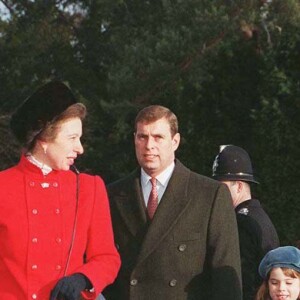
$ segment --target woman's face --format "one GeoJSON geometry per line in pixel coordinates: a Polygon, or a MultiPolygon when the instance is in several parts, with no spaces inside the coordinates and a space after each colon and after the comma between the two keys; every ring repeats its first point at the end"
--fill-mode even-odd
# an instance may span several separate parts
{"type": "Polygon", "coordinates": [[[270,296],[272,300],[295,300],[299,299],[300,293],[300,281],[299,277],[295,278],[288,276],[286,276],[281,268],[273,268],[270,274],[270,277],[268,281],[269,290],[270,296]]]}
{"type": "Polygon", "coordinates": [[[80,139],[82,134],[82,121],[78,118],[74,118],[64,121],[66,122],[61,123],[58,129],[56,137],[53,141],[45,142],[46,141],[41,142],[45,154],[44,157],[43,162],[49,166],[53,169],[58,170],[69,170],[71,165],[73,164],[78,155],[82,154],[84,150],[83,149],[80,139]]]}

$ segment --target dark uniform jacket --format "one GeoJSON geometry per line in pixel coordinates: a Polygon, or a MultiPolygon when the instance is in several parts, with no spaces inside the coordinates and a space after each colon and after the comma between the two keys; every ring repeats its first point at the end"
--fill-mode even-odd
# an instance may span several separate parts
{"type": "Polygon", "coordinates": [[[250,199],[240,204],[235,208],[237,219],[239,234],[242,268],[243,290],[243,300],[253,300],[257,290],[261,283],[261,279],[258,273],[258,267],[261,260],[268,251],[279,246],[279,241],[277,233],[270,219],[262,207],[259,201],[255,199],[250,199]]]}
{"type": "Polygon", "coordinates": [[[228,190],[223,184],[192,172],[176,160],[175,168],[152,221],[147,220],[142,192],[140,184],[140,170],[136,170],[128,177],[113,184],[108,187],[115,240],[121,256],[122,266],[116,281],[105,293],[106,299],[111,300],[177,300],[194,299],[217,300],[221,299],[236,300],[241,299],[241,282],[237,223],[228,190]]]}

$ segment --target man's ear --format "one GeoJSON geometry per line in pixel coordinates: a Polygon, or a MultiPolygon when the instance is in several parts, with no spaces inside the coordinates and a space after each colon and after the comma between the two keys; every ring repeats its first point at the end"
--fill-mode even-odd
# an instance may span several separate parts
{"type": "Polygon", "coordinates": [[[181,134],[177,133],[173,136],[172,140],[173,146],[174,151],[176,151],[179,146],[180,142],[180,135],[181,134]]]}
{"type": "Polygon", "coordinates": [[[239,193],[243,191],[244,187],[244,183],[241,181],[237,181],[238,187],[237,191],[239,192],[239,193]]]}

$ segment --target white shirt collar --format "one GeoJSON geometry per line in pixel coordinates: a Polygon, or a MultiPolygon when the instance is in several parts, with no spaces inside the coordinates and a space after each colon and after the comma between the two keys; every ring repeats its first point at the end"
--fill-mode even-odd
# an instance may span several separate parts
{"type": "MultiPolygon", "coordinates": [[[[172,174],[175,167],[175,162],[173,161],[166,169],[157,176],[156,177],[157,180],[160,185],[165,187],[167,185],[170,178],[172,174]]],[[[147,185],[149,181],[152,178],[143,170],[145,169],[141,168],[141,181],[142,185],[147,185]]]]}
{"type": "MultiPolygon", "coordinates": [[[[173,161],[164,171],[157,176],[156,175],[157,183],[158,200],[159,204],[161,200],[166,189],[169,181],[172,175],[173,171],[175,167],[175,163],[173,161]]],[[[145,203],[146,207],[147,207],[149,196],[151,191],[152,185],[150,181],[151,177],[142,169],[141,170],[141,184],[143,196],[145,203]]]]}
{"type": "Polygon", "coordinates": [[[43,174],[44,175],[45,175],[49,174],[52,170],[52,168],[47,165],[43,163],[42,163],[35,158],[31,153],[27,153],[26,156],[27,159],[33,164],[39,168],[40,168],[43,174]]]}

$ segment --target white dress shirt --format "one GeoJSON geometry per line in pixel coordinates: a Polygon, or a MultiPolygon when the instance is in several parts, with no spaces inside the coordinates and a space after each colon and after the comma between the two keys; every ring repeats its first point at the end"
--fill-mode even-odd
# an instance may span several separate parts
{"type": "MultiPolygon", "coordinates": [[[[174,161],[170,166],[169,166],[161,173],[157,176],[155,177],[157,180],[158,204],[159,203],[167,187],[169,181],[174,169],[175,165],[174,161]]],[[[146,207],[147,207],[149,197],[152,187],[151,180],[150,182],[151,177],[142,169],[141,170],[141,185],[144,199],[146,207]]]]}

